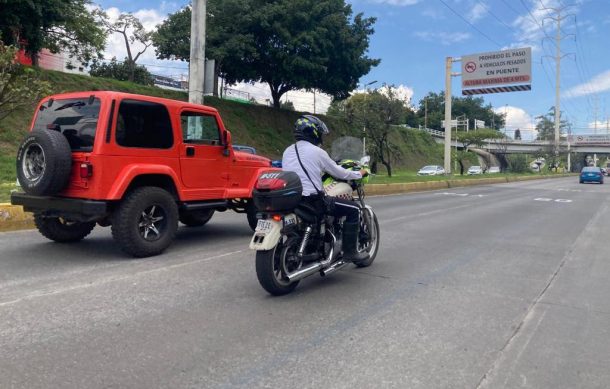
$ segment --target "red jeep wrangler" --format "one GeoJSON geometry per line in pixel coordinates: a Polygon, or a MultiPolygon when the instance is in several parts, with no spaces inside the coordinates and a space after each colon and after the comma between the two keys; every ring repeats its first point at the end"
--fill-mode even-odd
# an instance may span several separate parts
{"type": "Polygon", "coordinates": [[[179,221],[188,226],[201,226],[208,222],[215,211],[232,210],[246,214],[251,229],[256,227],[256,210],[251,200],[253,186],[260,172],[270,168],[270,159],[233,150],[230,132],[226,130],[216,109],[206,106],[147,96],[105,91],[95,91],[55,95],[43,99],[39,105],[32,123],[30,133],[20,146],[17,157],[17,177],[25,193],[13,193],[11,202],[34,214],[35,224],[42,235],[57,242],[74,242],[82,239],[90,233],[96,224],[112,227],[112,235],[125,252],[140,257],[155,255],[167,248],[173,240],[179,221]]]}

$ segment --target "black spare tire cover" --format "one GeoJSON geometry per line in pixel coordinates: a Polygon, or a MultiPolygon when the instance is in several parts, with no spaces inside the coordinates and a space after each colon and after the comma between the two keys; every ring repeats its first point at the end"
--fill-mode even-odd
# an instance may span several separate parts
{"type": "Polygon", "coordinates": [[[19,148],[16,163],[17,177],[20,185],[26,193],[34,195],[52,195],[57,193],[67,186],[70,177],[72,161],[70,145],[64,135],[54,130],[34,130],[24,139],[19,148]]]}

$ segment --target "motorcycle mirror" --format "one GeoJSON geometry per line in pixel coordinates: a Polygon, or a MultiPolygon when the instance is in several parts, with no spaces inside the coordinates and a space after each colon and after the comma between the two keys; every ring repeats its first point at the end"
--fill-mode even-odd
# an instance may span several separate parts
{"type": "Polygon", "coordinates": [[[367,155],[367,156],[362,157],[360,161],[360,164],[363,165],[368,165],[370,161],[370,156],[367,155]]]}

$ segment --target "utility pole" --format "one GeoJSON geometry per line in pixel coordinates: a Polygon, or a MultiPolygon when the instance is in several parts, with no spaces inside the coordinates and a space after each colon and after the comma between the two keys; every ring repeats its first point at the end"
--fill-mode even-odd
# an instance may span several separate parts
{"type": "Polygon", "coordinates": [[[451,163],[450,165],[451,157],[451,115],[452,105],[451,82],[451,77],[460,75],[460,73],[452,73],[452,64],[461,60],[461,58],[446,57],[445,90],[445,132],[444,155],[444,168],[447,173],[451,173],[451,163]]]}
{"type": "Polygon", "coordinates": [[[427,98],[424,98],[425,111],[424,124],[424,129],[427,129],[427,111],[428,113],[427,104],[427,98]]]}
{"type": "Polygon", "coordinates": [[[560,67],[562,56],[560,47],[562,37],[561,22],[571,14],[562,16],[562,12],[566,7],[555,8],[551,7],[543,7],[542,10],[550,10],[556,13],[555,17],[548,16],[548,18],[556,22],[557,24],[555,40],[556,52],[555,58],[556,66],[556,76],[555,99],[554,146],[554,151],[555,157],[559,155],[560,124],[560,71],[561,67],[560,67]]]}
{"type": "Polygon", "coordinates": [[[203,104],[205,69],[205,47],[206,39],[205,35],[206,29],[206,0],[193,0],[192,5],[191,30],[190,53],[189,76],[189,102],[197,104],[203,104]]]}

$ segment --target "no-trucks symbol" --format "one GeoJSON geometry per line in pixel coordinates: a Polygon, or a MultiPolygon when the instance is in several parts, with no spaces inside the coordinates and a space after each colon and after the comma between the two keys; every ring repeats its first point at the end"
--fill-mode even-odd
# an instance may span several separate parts
{"type": "Polygon", "coordinates": [[[465,66],[465,70],[469,73],[471,73],[475,71],[477,67],[475,62],[467,62],[465,66]]]}

